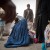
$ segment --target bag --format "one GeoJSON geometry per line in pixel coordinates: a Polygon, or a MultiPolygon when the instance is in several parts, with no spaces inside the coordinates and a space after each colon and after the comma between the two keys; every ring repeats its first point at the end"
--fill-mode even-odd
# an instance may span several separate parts
{"type": "Polygon", "coordinates": [[[38,39],[36,38],[32,39],[34,40],[34,43],[38,43],[38,39]]]}

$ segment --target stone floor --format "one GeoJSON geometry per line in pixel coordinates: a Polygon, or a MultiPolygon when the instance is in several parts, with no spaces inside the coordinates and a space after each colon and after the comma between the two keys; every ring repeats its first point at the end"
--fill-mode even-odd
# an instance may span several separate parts
{"type": "MultiPolygon", "coordinates": [[[[35,43],[30,45],[30,46],[25,47],[21,47],[13,48],[5,48],[4,45],[7,39],[7,37],[4,37],[5,40],[3,41],[0,40],[0,50],[41,50],[41,44],[37,43],[36,45],[35,43]]],[[[50,48],[46,49],[49,50],[50,50],[50,48]]]]}

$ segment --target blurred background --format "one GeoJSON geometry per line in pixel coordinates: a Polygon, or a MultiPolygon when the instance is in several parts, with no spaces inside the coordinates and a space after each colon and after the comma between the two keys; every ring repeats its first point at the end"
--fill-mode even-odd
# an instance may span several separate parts
{"type": "Polygon", "coordinates": [[[23,16],[24,11],[27,7],[27,4],[30,4],[30,8],[32,9],[34,14],[34,18],[35,18],[36,8],[36,0],[12,0],[16,6],[16,13],[17,11],[18,15],[23,16]]]}

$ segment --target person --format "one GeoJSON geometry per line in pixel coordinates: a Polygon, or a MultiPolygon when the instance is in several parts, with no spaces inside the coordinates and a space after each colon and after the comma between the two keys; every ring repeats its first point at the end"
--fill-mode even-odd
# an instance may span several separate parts
{"type": "Polygon", "coordinates": [[[50,20],[50,9],[49,8],[50,6],[47,5],[50,5],[50,3],[47,3],[50,1],[46,0],[40,0],[37,8],[37,12],[35,13],[37,13],[35,19],[35,21],[36,25],[35,23],[36,27],[35,25],[36,29],[36,38],[37,38],[39,43],[43,43],[45,38],[44,37],[44,31],[48,23],[48,20],[50,20]]]}
{"type": "Polygon", "coordinates": [[[45,41],[46,42],[42,43],[41,47],[42,45],[42,50],[47,50],[47,47],[50,47],[50,21],[48,21],[49,23],[46,27],[44,33],[45,41]]]}
{"type": "Polygon", "coordinates": [[[24,10],[24,17],[27,21],[28,24],[28,28],[31,29],[33,26],[33,12],[31,8],[30,10],[30,4],[27,4],[27,8],[28,9],[24,10]],[[30,26],[30,24],[31,24],[31,25],[30,26]],[[29,28],[29,27],[30,27],[31,28],[29,28]]]}
{"type": "Polygon", "coordinates": [[[48,37],[50,34],[49,35],[50,29],[50,21],[49,23],[46,27],[45,32],[44,30],[45,39],[45,43],[47,41],[48,37]]]}
{"type": "Polygon", "coordinates": [[[4,32],[5,21],[0,18],[0,40],[4,40],[3,36],[4,32]]]}
{"type": "Polygon", "coordinates": [[[47,47],[50,46],[50,21],[48,21],[49,23],[46,27],[45,31],[44,32],[45,42],[47,45],[47,47]]]}
{"type": "Polygon", "coordinates": [[[30,44],[30,37],[28,33],[27,24],[27,23],[26,19],[19,20],[17,17],[15,20],[15,24],[9,37],[7,41],[4,46],[7,48],[13,47],[14,48],[15,47],[26,46],[30,44]]]}
{"type": "MultiPolygon", "coordinates": [[[[2,35],[9,35],[10,31],[11,33],[12,27],[11,25],[14,23],[14,20],[16,16],[16,7],[14,3],[13,4],[12,0],[0,0],[0,9],[1,7],[4,11],[3,14],[5,11],[5,15],[0,14],[5,17],[1,17],[1,15],[0,18],[3,18],[1,19],[5,21],[5,25],[4,34],[2,35]]],[[[1,11],[0,13],[2,13],[1,11]]]]}
{"type": "Polygon", "coordinates": [[[5,12],[5,16],[4,17],[0,17],[5,21],[6,24],[9,23],[13,22],[16,16],[16,7],[14,3],[13,4],[12,0],[0,0],[0,6],[5,12]]]}
{"type": "Polygon", "coordinates": [[[4,17],[5,16],[5,12],[0,6],[0,40],[4,40],[3,36],[4,32],[5,22],[1,17],[4,17]]]}
{"type": "Polygon", "coordinates": [[[24,10],[24,17],[31,22],[33,22],[33,12],[31,8],[30,10],[30,4],[27,4],[27,8],[28,9],[24,10]]]}

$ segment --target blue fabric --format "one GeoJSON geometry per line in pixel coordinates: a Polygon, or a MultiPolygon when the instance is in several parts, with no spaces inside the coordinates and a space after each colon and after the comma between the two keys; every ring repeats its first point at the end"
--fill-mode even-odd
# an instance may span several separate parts
{"type": "Polygon", "coordinates": [[[41,47],[42,49],[43,50],[47,50],[45,43],[42,43],[41,47]]]}
{"type": "Polygon", "coordinates": [[[28,33],[27,25],[27,21],[24,19],[21,20],[17,23],[15,25],[13,28],[13,29],[9,37],[7,42],[4,46],[8,48],[12,47],[16,47],[28,45],[30,42],[30,37],[28,33]]]}

